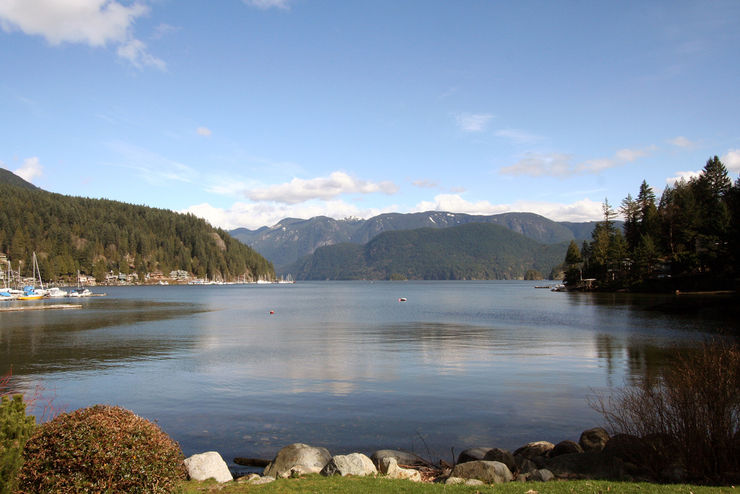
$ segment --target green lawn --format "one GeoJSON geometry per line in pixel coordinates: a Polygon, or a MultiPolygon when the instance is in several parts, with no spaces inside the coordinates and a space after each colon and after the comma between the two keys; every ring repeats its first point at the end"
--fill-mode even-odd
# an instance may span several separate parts
{"type": "Polygon", "coordinates": [[[279,479],[272,483],[260,486],[251,486],[235,483],[218,484],[214,482],[198,482],[190,481],[183,484],[183,494],[190,494],[214,492],[229,493],[328,493],[351,494],[368,492],[379,493],[461,493],[525,494],[530,490],[540,494],[622,494],[671,494],[675,493],[694,494],[740,494],[734,487],[710,487],[686,485],[660,485],[656,484],[600,481],[553,481],[546,483],[529,482],[525,483],[514,482],[506,484],[479,486],[470,486],[434,484],[421,484],[403,480],[392,480],[383,478],[337,477],[328,478],[316,475],[293,479],[279,479]]]}

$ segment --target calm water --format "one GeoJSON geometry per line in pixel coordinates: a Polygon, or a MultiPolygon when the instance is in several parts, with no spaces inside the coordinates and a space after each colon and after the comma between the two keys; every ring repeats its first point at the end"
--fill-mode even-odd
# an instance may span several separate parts
{"type": "Polygon", "coordinates": [[[427,457],[451,459],[450,452],[481,444],[513,449],[531,440],[577,440],[581,430],[600,424],[599,417],[586,405],[587,394],[623,384],[666,363],[666,348],[695,345],[710,330],[732,323],[708,312],[663,310],[674,297],[554,293],[534,288],[531,282],[306,282],[293,285],[124,287],[104,289],[109,296],[82,300],[84,310],[0,313],[0,374],[12,364],[15,388],[28,391],[40,385],[56,406],[69,410],[98,403],[120,405],[154,421],[180,443],[186,455],[216,449],[229,461],[236,456],[271,457],[283,446],[296,441],[325,446],[334,454],[389,448],[411,449],[427,457]]]}

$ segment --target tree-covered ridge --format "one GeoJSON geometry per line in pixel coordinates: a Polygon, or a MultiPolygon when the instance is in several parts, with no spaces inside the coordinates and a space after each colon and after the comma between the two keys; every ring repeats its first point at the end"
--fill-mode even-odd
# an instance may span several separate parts
{"type": "Polygon", "coordinates": [[[31,257],[33,252],[37,253],[42,276],[46,280],[74,280],[78,271],[101,278],[108,270],[125,274],[137,272],[141,281],[146,273],[157,271],[168,273],[172,270],[185,270],[199,277],[228,280],[243,277],[254,279],[273,276],[273,266],[252,249],[233,238],[226,231],[211,227],[207,222],[192,215],[181,214],[166,210],[134,205],[108,200],[66,196],[37,189],[24,188],[8,184],[3,179],[0,183],[0,252],[7,254],[15,270],[22,261],[23,275],[30,274],[31,257]]]}
{"type": "Polygon", "coordinates": [[[620,211],[625,219],[623,232],[614,226],[615,211],[606,200],[604,204],[604,220],[595,228],[590,242],[584,242],[581,250],[572,242],[565,257],[566,281],[572,286],[580,286],[582,278],[594,278],[597,286],[604,288],[665,289],[716,289],[733,287],[739,273],[738,266],[740,251],[740,178],[733,184],[723,163],[716,156],[708,160],[699,176],[688,180],[682,180],[666,188],[658,202],[651,187],[643,180],[635,199],[629,194],[621,203],[620,211]]]}
{"type": "Polygon", "coordinates": [[[429,280],[502,279],[520,279],[537,271],[547,276],[560,261],[566,248],[566,244],[543,245],[500,225],[479,223],[473,223],[444,229],[426,228],[412,230],[390,231],[379,234],[366,244],[362,245],[347,243],[323,247],[299,261],[289,270],[298,279],[425,279],[429,280]]]}

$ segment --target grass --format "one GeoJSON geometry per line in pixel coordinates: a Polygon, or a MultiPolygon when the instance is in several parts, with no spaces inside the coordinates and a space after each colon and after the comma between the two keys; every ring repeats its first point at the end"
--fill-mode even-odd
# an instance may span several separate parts
{"type": "Polygon", "coordinates": [[[384,478],[342,477],[337,476],[329,478],[315,475],[292,479],[279,479],[272,483],[259,486],[252,486],[235,483],[218,484],[212,481],[204,482],[190,481],[183,483],[182,494],[224,493],[258,493],[262,494],[305,493],[335,493],[340,494],[371,493],[415,494],[419,493],[472,494],[478,493],[513,494],[526,494],[530,491],[534,491],[538,494],[684,494],[740,494],[736,487],[714,487],[683,485],[663,485],[657,484],[584,480],[576,481],[553,481],[546,483],[529,482],[525,483],[514,482],[506,484],[479,486],[473,486],[415,483],[405,480],[393,480],[384,478]]]}

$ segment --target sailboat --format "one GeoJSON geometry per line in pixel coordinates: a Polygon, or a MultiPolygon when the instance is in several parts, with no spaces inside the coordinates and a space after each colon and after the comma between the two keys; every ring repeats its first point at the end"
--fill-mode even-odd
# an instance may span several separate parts
{"type": "Polygon", "coordinates": [[[35,252],[33,252],[32,259],[32,273],[35,283],[37,274],[40,287],[39,289],[34,286],[23,286],[23,294],[18,296],[18,300],[38,300],[47,295],[48,291],[44,289],[38,264],[38,260],[35,252]]]}
{"type": "Polygon", "coordinates": [[[78,269],[77,277],[78,281],[78,287],[72,290],[69,294],[70,297],[88,297],[92,295],[91,291],[87,289],[82,287],[80,281],[80,274],[78,269]]]}

